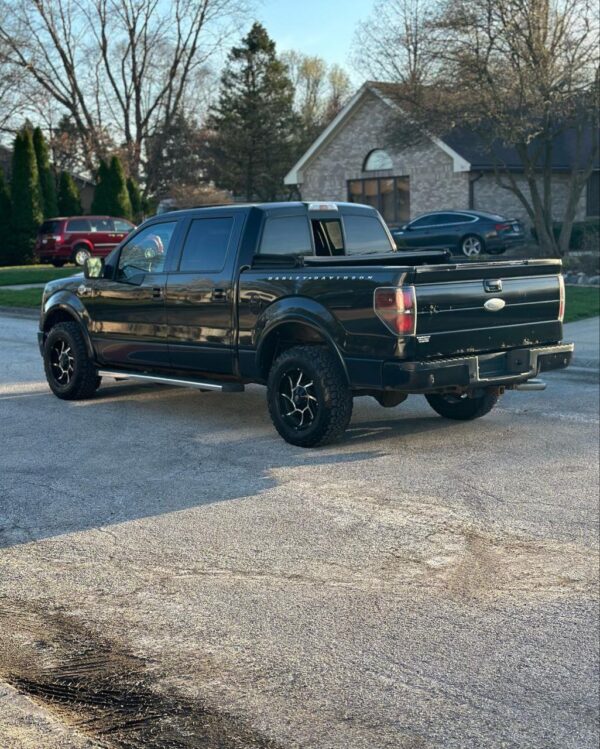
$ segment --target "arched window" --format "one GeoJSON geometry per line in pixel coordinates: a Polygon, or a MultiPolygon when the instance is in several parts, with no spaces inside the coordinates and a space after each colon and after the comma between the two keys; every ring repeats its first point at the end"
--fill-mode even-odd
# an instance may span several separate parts
{"type": "Polygon", "coordinates": [[[367,156],[364,162],[363,171],[370,171],[389,170],[393,168],[392,159],[386,151],[382,149],[373,149],[367,156]]]}

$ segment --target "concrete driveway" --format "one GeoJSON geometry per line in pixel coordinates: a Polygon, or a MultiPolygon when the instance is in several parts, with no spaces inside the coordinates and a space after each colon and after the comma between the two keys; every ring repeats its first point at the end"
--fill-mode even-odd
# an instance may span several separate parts
{"type": "Polygon", "coordinates": [[[490,416],[473,423],[451,423],[436,416],[422,398],[413,397],[396,409],[383,409],[371,399],[358,399],[346,441],[324,449],[302,450],[283,443],[270,424],[261,387],[230,395],[107,382],[93,401],[66,404],[48,393],[35,340],[36,321],[5,316],[0,318],[0,738],[1,747],[148,747],[365,749],[499,747],[581,749],[598,746],[598,377],[587,365],[599,359],[590,323],[568,325],[566,339],[585,337],[589,344],[580,368],[548,375],[547,392],[507,394],[490,416]]]}

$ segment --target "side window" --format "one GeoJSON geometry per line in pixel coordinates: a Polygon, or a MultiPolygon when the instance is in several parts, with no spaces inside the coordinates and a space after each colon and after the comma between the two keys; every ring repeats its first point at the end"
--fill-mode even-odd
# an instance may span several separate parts
{"type": "Polygon", "coordinates": [[[144,229],[131,239],[122,249],[119,256],[117,275],[117,280],[125,280],[141,273],[158,273],[164,270],[167,253],[177,222],[155,224],[144,229]]]}
{"type": "Polygon", "coordinates": [[[346,255],[366,253],[385,252],[389,252],[393,250],[392,245],[388,236],[379,220],[373,216],[345,215],[344,220],[346,239],[346,255]]]}
{"type": "Polygon", "coordinates": [[[113,223],[111,219],[101,218],[90,218],[91,231],[95,233],[104,232],[113,232],[113,223]]]}
{"type": "Polygon", "coordinates": [[[113,219],[114,226],[114,230],[121,233],[122,232],[128,233],[134,228],[133,225],[126,221],[121,219],[113,219]]]}
{"type": "Polygon", "coordinates": [[[224,217],[222,218],[212,218],[196,219],[192,221],[186,238],[180,263],[179,271],[193,271],[216,272],[221,270],[224,266],[228,247],[233,227],[233,217],[224,217]]]}
{"type": "Polygon", "coordinates": [[[313,255],[308,219],[304,216],[288,216],[286,217],[275,217],[267,219],[265,225],[259,251],[261,254],[300,255],[313,255]]]}
{"type": "Polygon", "coordinates": [[[74,219],[67,222],[66,231],[71,233],[80,232],[90,232],[90,224],[88,220],[84,219],[74,219]]]}
{"type": "Polygon", "coordinates": [[[434,216],[428,215],[420,218],[410,223],[410,227],[413,229],[423,228],[427,226],[432,226],[434,223],[434,216]]]}

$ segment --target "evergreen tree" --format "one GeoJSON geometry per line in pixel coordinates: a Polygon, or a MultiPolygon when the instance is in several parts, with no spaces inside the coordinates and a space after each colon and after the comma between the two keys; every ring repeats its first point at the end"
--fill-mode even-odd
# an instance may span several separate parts
{"type": "Polygon", "coordinates": [[[0,265],[5,265],[10,264],[13,260],[13,254],[14,248],[12,243],[11,216],[12,211],[11,207],[10,194],[1,168],[0,170],[0,236],[3,240],[0,244],[0,265]]]}
{"type": "Polygon", "coordinates": [[[132,210],[124,171],[120,160],[117,156],[113,156],[108,166],[105,161],[101,160],[97,177],[97,183],[91,212],[99,215],[108,215],[126,218],[131,218],[132,210]]]}
{"type": "Polygon", "coordinates": [[[112,190],[109,168],[105,161],[101,158],[96,177],[96,184],[91,209],[92,214],[101,215],[110,215],[111,196],[112,190]]]}
{"type": "Polygon", "coordinates": [[[58,211],[61,216],[66,216],[81,215],[83,211],[81,205],[79,191],[71,175],[67,172],[62,171],[60,175],[58,199],[58,211]]]}
{"type": "Polygon", "coordinates": [[[31,261],[37,230],[43,219],[42,204],[36,158],[31,132],[25,128],[15,139],[13,149],[11,194],[12,214],[12,229],[15,245],[16,259],[21,262],[31,261]]]}
{"type": "Polygon", "coordinates": [[[139,187],[136,181],[131,176],[127,180],[127,189],[131,206],[131,218],[136,223],[140,223],[143,217],[143,202],[139,187]]]}
{"type": "Polygon", "coordinates": [[[283,177],[293,162],[294,147],[300,122],[293,110],[294,91],[285,65],[276,58],[275,45],[262,25],[255,23],[239,47],[232,48],[222,77],[219,100],[209,119],[210,136],[207,145],[207,175],[220,187],[232,190],[235,194],[244,196],[249,200],[273,200],[283,194],[283,177]]]}
{"type": "Polygon", "coordinates": [[[54,174],[50,166],[48,152],[48,147],[44,137],[40,128],[36,127],[33,132],[33,144],[35,150],[39,181],[43,207],[43,214],[46,219],[57,215],[57,205],[56,190],[54,174]]]}
{"type": "Polygon", "coordinates": [[[112,201],[113,201],[109,215],[131,219],[132,215],[132,208],[128,191],[127,182],[122,164],[120,160],[117,156],[112,156],[109,169],[110,173],[110,180],[112,187],[112,201]]]}

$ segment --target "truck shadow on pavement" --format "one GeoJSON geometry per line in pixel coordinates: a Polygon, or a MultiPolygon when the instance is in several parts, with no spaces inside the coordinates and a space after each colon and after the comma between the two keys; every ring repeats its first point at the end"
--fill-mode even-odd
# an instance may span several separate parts
{"type": "Polygon", "coordinates": [[[372,460],[401,450],[416,433],[445,430],[453,425],[439,418],[402,417],[401,406],[389,418],[363,420],[369,410],[361,406],[343,441],[325,448],[300,449],[283,442],[275,432],[268,417],[263,389],[254,387],[241,394],[198,393],[190,390],[126,383],[102,388],[94,400],[68,403],[43,394],[18,401],[18,417],[9,426],[17,435],[0,456],[0,548],[226,501],[256,497],[279,485],[275,474],[282,469],[306,469],[372,460]]]}

